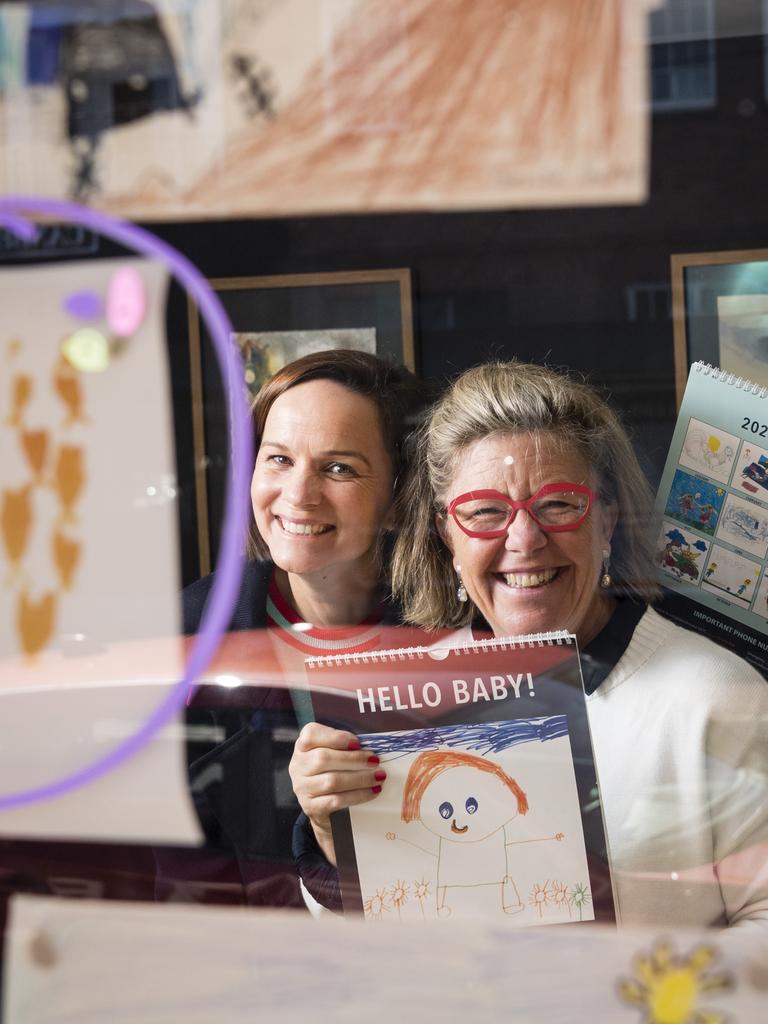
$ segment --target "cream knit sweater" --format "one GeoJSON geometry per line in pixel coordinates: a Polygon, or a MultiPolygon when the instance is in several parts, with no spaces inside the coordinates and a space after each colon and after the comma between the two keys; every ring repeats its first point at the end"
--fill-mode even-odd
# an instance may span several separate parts
{"type": "Polygon", "coordinates": [[[641,618],[629,646],[609,675],[587,701],[620,922],[625,925],[716,926],[751,924],[768,928],[768,683],[745,661],[710,641],[673,624],[650,609],[641,618]]]}

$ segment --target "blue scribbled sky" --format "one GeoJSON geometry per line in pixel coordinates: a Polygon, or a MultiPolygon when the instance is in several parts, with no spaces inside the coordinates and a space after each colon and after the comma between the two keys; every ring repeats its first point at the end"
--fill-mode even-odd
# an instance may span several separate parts
{"type": "Polygon", "coordinates": [[[436,727],[398,732],[361,734],[359,738],[364,748],[380,755],[402,755],[440,748],[445,749],[458,748],[484,756],[488,754],[497,753],[522,743],[543,742],[568,735],[567,719],[564,714],[537,718],[489,723],[477,723],[436,727]]]}

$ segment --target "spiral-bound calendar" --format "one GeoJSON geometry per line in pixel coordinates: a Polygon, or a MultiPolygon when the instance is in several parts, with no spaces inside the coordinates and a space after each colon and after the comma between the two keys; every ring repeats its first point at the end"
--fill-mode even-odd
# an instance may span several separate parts
{"type": "Polygon", "coordinates": [[[412,648],[308,659],[307,670],[316,719],[356,733],[364,750],[379,758],[378,769],[386,773],[380,793],[369,802],[331,816],[345,911],[362,912],[368,919],[413,922],[443,918],[456,923],[479,917],[510,927],[615,920],[603,823],[576,640],[571,634],[560,632],[520,638],[471,641],[454,646],[412,648]]]}
{"type": "Polygon", "coordinates": [[[692,366],[657,497],[655,529],[655,558],[660,582],[669,591],[664,610],[683,623],[738,651],[764,671],[768,665],[768,389],[698,361],[692,366]]]}

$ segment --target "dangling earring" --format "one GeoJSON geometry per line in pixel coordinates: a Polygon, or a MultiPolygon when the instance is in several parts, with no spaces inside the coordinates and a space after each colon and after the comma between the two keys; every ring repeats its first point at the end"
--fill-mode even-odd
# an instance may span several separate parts
{"type": "Polygon", "coordinates": [[[609,571],[610,548],[602,550],[602,567],[600,581],[600,587],[603,589],[607,589],[611,587],[612,583],[612,578],[609,571]]]}
{"type": "Polygon", "coordinates": [[[457,565],[455,567],[458,579],[457,595],[458,601],[465,604],[468,598],[467,592],[462,579],[461,572],[461,567],[457,565]]]}

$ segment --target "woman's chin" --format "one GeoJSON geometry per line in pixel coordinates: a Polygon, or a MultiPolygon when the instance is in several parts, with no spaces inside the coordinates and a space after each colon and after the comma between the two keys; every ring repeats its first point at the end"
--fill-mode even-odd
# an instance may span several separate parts
{"type": "Polygon", "coordinates": [[[277,567],[292,575],[300,576],[315,573],[327,567],[329,559],[323,558],[319,552],[308,552],[286,551],[283,546],[276,546],[270,549],[270,558],[277,567]]]}
{"type": "Polygon", "coordinates": [[[569,610],[565,606],[566,572],[561,572],[548,583],[532,587],[512,586],[497,577],[493,577],[492,594],[492,610],[488,615],[495,632],[514,635],[552,631],[569,628],[569,610]]]}

